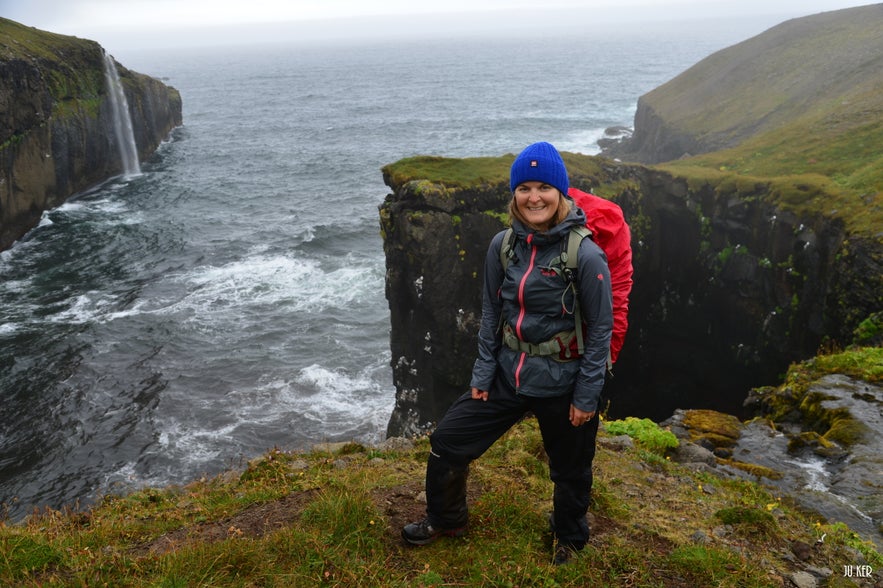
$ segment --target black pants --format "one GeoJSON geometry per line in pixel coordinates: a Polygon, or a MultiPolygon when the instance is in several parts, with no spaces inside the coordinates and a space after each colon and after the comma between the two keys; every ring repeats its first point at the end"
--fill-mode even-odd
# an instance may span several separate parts
{"type": "Polygon", "coordinates": [[[455,401],[430,437],[432,452],[428,460],[426,481],[427,515],[432,526],[448,529],[463,527],[467,523],[466,484],[469,463],[481,455],[528,412],[532,412],[537,418],[550,464],[550,477],[554,484],[554,503],[553,529],[559,542],[578,549],[584,546],[590,535],[586,519],[592,483],[592,465],[599,422],[598,414],[583,426],[575,427],[568,421],[572,395],[550,398],[536,398],[519,395],[501,379],[497,377],[490,392],[488,401],[474,400],[468,392],[455,401]]]}

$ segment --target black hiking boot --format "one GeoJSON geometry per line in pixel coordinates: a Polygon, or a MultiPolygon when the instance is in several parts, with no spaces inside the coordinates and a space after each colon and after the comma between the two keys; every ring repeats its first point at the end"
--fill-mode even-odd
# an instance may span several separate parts
{"type": "Polygon", "coordinates": [[[458,537],[462,536],[466,530],[466,526],[462,527],[450,529],[445,529],[437,528],[430,524],[428,518],[421,521],[406,525],[402,530],[402,538],[408,543],[412,545],[426,545],[433,542],[441,536],[458,537]]]}
{"type": "Polygon", "coordinates": [[[566,564],[576,557],[584,548],[584,544],[580,543],[575,544],[571,542],[563,541],[558,538],[555,528],[554,521],[554,514],[549,512],[549,527],[552,552],[552,563],[557,566],[566,564]]]}
{"type": "Polygon", "coordinates": [[[577,552],[573,547],[559,543],[555,548],[553,558],[553,564],[557,566],[567,564],[576,556],[577,552]]]}

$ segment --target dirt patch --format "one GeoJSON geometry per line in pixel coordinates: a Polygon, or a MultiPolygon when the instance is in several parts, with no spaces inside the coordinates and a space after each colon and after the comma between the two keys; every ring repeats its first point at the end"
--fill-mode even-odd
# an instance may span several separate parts
{"type": "MultiPolygon", "coordinates": [[[[252,505],[236,515],[221,520],[190,525],[177,529],[140,546],[136,550],[135,556],[151,554],[161,555],[195,543],[211,543],[234,537],[258,538],[296,523],[305,507],[314,499],[319,490],[295,492],[273,501],[252,505]]],[[[427,515],[423,481],[415,482],[388,488],[378,488],[371,493],[372,499],[386,519],[386,531],[391,543],[401,543],[401,529],[408,524],[422,519],[427,515]]],[[[593,542],[618,527],[613,520],[606,517],[590,515],[593,542]]],[[[467,503],[472,505],[479,496],[482,490],[470,487],[467,493],[467,503]]]]}
{"type": "Polygon", "coordinates": [[[291,525],[298,519],[304,507],[314,498],[317,489],[301,492],[294,492],[275,501],[252,505],[236,515],[222,520],[187,526],[168,533],[140,547],[138,551],[142,553],[163,554],[173,551],[183,546],[194,543],[209,543],[236,536],[243,537],[260,537],[266,534],[291,525]]]}
{"type": "Polygon", "coordinates": [[[401,536],[401,529],[409,523],[421,520],[426,516],[426,508],[425,495],[423,495],[423,484],[419,482],[387,488],[377,489],[371,494],[375,503],[385,516],[387,524],[387,532],[395,541],[399,541],[401,536]]]}

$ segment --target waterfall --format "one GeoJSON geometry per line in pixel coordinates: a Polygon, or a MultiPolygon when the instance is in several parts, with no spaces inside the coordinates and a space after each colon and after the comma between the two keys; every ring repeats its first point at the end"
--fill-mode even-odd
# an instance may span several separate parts
{"type": "Polygon", "coordinates": [[[129,108],[113,57],[105,52],[104,56],[105,62],[105,73],[112,110],[113,122],[117,144],[123,167],[123,175],[127,177],[140,174],[140,167],[129,108]]]}

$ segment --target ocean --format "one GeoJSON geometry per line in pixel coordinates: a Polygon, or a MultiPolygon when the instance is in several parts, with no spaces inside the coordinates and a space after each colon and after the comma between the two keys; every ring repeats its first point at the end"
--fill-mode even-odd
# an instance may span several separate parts
{"type": "Polygon", "coordinates": [[[390,42],[303,43],[138,51],[115,56],[125,67],[160,78],[182,92],[184,122],[135,175],[111,179],[44,214],[41,224],[0,257],[0,516],[17,520],[35,508],[83,507],[105,494],[176,484],[239,467],[270,449],[299,450],[321,441],[380,442],[394,405],[389,346],[389,310],[384,294],[384,263],[377,208],[388,192],[379,168],[400,158],[420,154],[460,157],[512,154],[534,141],[549,140],[562,150],[593,154],[606,127],[632,124],[637,98],[717,50],[755,35],[776,23],[767,18],[656,24],[531,39],[469,36],[390,42]]]}

